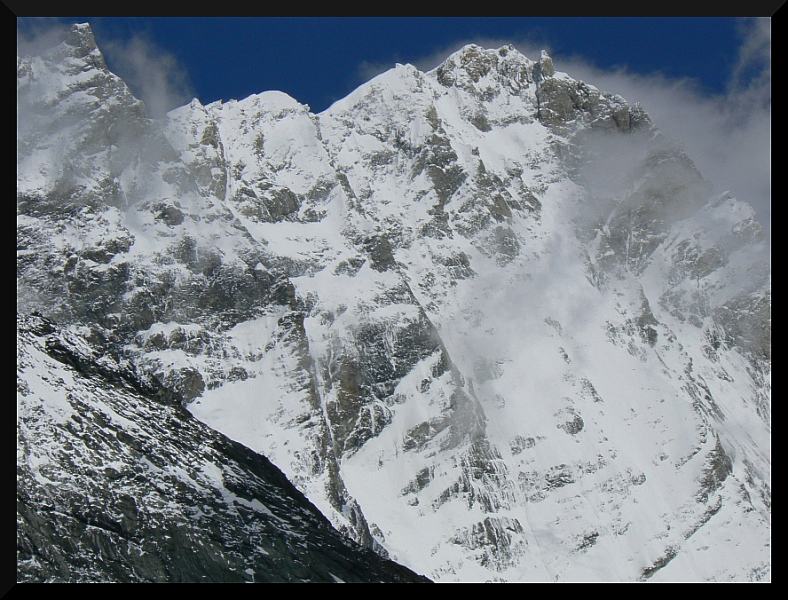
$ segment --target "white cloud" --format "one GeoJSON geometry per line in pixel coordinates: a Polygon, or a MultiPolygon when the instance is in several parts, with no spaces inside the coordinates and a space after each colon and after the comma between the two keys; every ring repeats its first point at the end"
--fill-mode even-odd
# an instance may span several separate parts
{"type": "Polygon", "coordinates": [[[365,83],[378,75],[392,68],[394,68],[395,64],[394,62],[390,63],[385,61],[379,62],[365,61],[364,60],[359,64],[356,70],[356,76],[359,83],[365,83]]]}
{"type": "Polygon", "coordinates": [[[192,89],[187,72],[180,64],[176,57],[159,47],[146,35],[138,34],[127,40],[101,38],[99,44],[111,69],[126,82],[136,97],[140,98],[146,105],[149,115],[155,118],[163,116],[167,112],[188,102],[193,96],[192,89]]]}
{"type": "Polygon", "coordinates": [[[743,21],[740,30],[744,40],[739,52],[739,56],[731,77],[731,91],[738,92],[754,89],[764,93],[766,86],[770,88],[771,76],[771,21],[768,17],[743,21]],[[753,78],[747,82],[748,75],[753,78]]]}
{"type": "MultiPolygon", "coordinates": [[[[163,116],[167,111],[187,103],[193,96],[192,86],[186,70],[179,62],[176,57],[159,46],[144,34],[137,34],[128,39],[120,39],[105,31],[98,22],[98,31],[94,28],[97,43],[110,69],[125,81],[135,96],[144,102],[149,115],[154,118],[163,116]]],[[[71,27],[54,18],[28,19],[23,27],[17,27],[17,55],[22,56],[39,54],[63,41],[71,27]]]]}
{"type": "Polygon", "coordinates": [[[706,179],[719,191],[730,190],[739,198],[751,204],[765,229],[770,231],[771,197],[770,181],[771,167],[770,129],[771,125],[770,24],[768,19],[748,21],[743,26],[743,39],[738,60],[731,74],[727,92],[719,95],[710,95],[702,91],[695,81],[687,79],[672,79],[660,74],[637,74],[625,69],[607,71],[594,66],[581,58],[573,57],[568,60],[555,59],[556,68],[607,91],[620,94],[631,102],[640,102],[655,124],[669,137],[683,147],[706,179]]]}
{"type": "Polygon", "coordinates": [[[35,19],[25,19],[25,28],[17,27],[17,56],[32,56],[41,54],[62,42],[70,28],[53,18],[37,18],[35,19]]]}

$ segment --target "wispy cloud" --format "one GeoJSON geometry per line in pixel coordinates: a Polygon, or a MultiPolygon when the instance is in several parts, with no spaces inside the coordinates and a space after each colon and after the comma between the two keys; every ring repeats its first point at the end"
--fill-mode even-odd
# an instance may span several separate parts
{"type": "Polygon", "coordinates": [[[112,70],[125,81],[135,95],[145,103],[150,116],[155,118],[163,116],[167,112],[188,102],[193,96],[193,89],[187,72],[174,55],[164,50],[144,34],[138,34],[127,40],[101,38],[101,48],[112,70]]]}
{"type": "Polygon", "coordinates": [[[704,92],[695,80],[688,79],[673,79],[660,74],[639,74],[626,69],[604,70],[579,57],[570,57],[567,61],[555,57],[556,68],[609,92],[619,93],[631,102],[639,102],[662,132],[683,147],[706,179],[719,191],[730,190],[739,198],[751,204],[768,233],[770,225],[771,195],[770,182],[771,164],[770,130],[771,114],[770,19],[746,20],[742,25],[742,41],[738,60],[731,73],[726,94],[712,95],[704,92]]]}
{"type": "Polygon", "coordinates": [[[395,66],[395,62],[374,62],[365,60],[359,64],[356,70],[356,77],[359,83],[363,83],[392,68],[395,66]]]}
{"type": "Polygon", "coordinates": [[[733,70],[730,82],[730,89],[732,93],[738,93],[756,90],[761,93],[765,92],[767,87],[770,92],[771,76],[771,20],[767,18],[758,18],[741,22],[740,32],[743,38],[737,62],[733,70]]]}
{"type": "MultiPolygon", "coordinates": [[[[193,89],[187,70],[172,53],[168,52],[157,44],[146,33],[139,33],[125,40],[103,29],[99,21],[98,31],[94,30],[98,45],[110,69],[125,81],[135,96],[144,102],[149,115],[155,118],[160,117],[170,110],[186,103],[193,97],[193,89]]],[[[63,41],[71,26],[53,18],[27,19],[17,27],[17,52],[20,56],[40,54],[63,41]]]]}
{"type": "Polygon", "coordinates": [[[17,56],[31,56],[41,54],[62,42],[70,28],[54,18],[36,18],[34,19],[27,19],[22,22],[18,22],[17,33],[17,56]]]}

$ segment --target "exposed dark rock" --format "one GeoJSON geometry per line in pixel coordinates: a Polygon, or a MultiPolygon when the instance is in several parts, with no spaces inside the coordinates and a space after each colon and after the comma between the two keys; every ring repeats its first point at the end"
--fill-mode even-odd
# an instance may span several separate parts
{"type": "Polygon", "coordinates": [[[517,455],[523,452],[523,450],[531,448],[535,445],[535,439],[532,437],[524,437],[518,434],[510,443],[510,448],[513,455],[517,455]]]}
{"type": "Polygon", "coordinates": [[[732,462],[721,445],[719,438],[717,438],[714,448],[708,454],[702,477],[700,481],[701,487],[698,493],[698,499],[705,502],[711,493],[718,489],[732,472],[733,468],[732,462]]]}
{"type": "Polygon", "coordinates": [[[566,420],[555,426],[565,431],[570,435],[575,435],[581,432],[585,424],[582,417],[573,410],[571,409],[566,409],[555,415],[566,420]]]}
{"type": "Polygon", "coordinates": [[[642,581],[650,578],[658,571],[663,568],[678,555],[678,549],[673,546],[669,546],[665,551],[664,555],[657,560],[650,566],[643,569],[641,576],[642,581]]]}
{"type": "Polygon", "coordinates": [[[393,249],[387,235],[378,235],[367,238],[363,241],[363,248],[368,253],[370,261],[370,266],[377,271],[386,271],[396,267],[396,264],[393,253],[393,249]]]}
{"type": "Polygon", "coordinates": [[[566,464],[561,464],[550,468],[545,475],[545,479],[548,489],[558,488],[575,482],[575,479],[571,471],[566,464]]]}
{"type": "Polygon", "coordinates": [[[583,535],[582,539],[576,550],[585,550],[596,544],[599,537],[599,533],[595,531],[590,533],[583,535]]]}
{"type": "Polygon", "coordinates": [[[482,521],[475,524],[470,528],[463,530],[452,538],[453,543],[462,545],[472,550],[483,550],[484,554],[479,563],[500,570],[513,564],[512,547],[523,530],[522,526],[518,520],[500,516],[487,517],[482,521]]]}
{"type": "Polygon", "coordinates": [[[751,294],[739,296],[721,306],[715,310],[715,320],[721,325],[726,335],[726,340],[729,344],[738,346],[754,357],[771,360],[771,301],[770,294],[751,294]]]}
{"type": "Polygon", "coordinates": [[[652,347],[656,344],[658,337],[658,333],[656,328],[659,324],[652,312],[648,301],[644,294],[641,292],[642,299],[641,312],[636,321],[637,326],[642,338],[652,347]]]}
{"type": "Polygon", "coordinates": [[[184,220],[184,215],[178,206],[174,205],[157,205],[157,218],[161,220],[169,226],[180,225],[184,220]]]}
{"type": "Polygon", "coordinates": [[[492,130],[492,129],[486,115],[483,113],[477,113],[471,117],[470,122],[478,129],[483,132],[487,132],[492,130]]]}
{"type": "Polygon", "coordinates": [[[429,484],[433,477],[434,468],[426,467],[419,471],[413,481],[410,482],[402,491],[403,495],[410,493],[416,493],[426,488],[429,484]]]}
{"type": "Polygon", "coordinates": [[[341,274],[353,276],[358,272],[366,261],[362,258],[358,258],[354,257],[340,262],[335,268],[334,273],[337,274],[341,274]]]}

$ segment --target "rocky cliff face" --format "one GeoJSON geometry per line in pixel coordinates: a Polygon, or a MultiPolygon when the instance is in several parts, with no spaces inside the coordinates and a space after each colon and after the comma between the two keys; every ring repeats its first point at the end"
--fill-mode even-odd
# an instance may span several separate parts
{"type": "Polygon", "coordinates": [[[18,293],[20,312],[39,311],[77,333],[89,328],[135,368],[142,382],[178,395],[197,419],[272,460],[336,527],[367,547],[439,580],[506,580],[761,579],[770,577],[770,274],[767,246],[749,205],[727,195],[715,197],[688,157],[666,141],[641,109],[555,70],[548,55],[534,62],[508,46],[491,51],[467,45],[429,74],[398,64],[318,115],[279,91],[204,107],[196,100],[155,123],[105,65],[86,26],[76,26],[67,41],[43,56],[18,58],[19,115],[44,115],[20,130],[18,144],[18,293]],[[625,159],[604,162],[623,143],[625,159]],[[620,182],[597,186],[600,174],[620,182]]]}

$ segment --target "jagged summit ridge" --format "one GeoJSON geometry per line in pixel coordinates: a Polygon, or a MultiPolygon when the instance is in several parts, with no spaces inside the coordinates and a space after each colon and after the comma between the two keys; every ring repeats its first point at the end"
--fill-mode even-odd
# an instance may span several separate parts
{"type": "Polygon", "coordinates": [[[552,61],[544,51],[539,61],[534,61],[526,57],[510,44],[494,49],[487,49],[475,44],[468,44],[452,54],[440,65],[431,71],[442,85],[468,88],[488,77],[497,83],[508,86],[515,90],[534,82],[534,68],[538,75],[541,71],[543,76],[552,76],[553,72],[543,72],[542,65],[550,65],[545,71],[551,71],[552,61]]]}
{"type": "MultiPolygon", "coordinates": [[[[110,157],[101,142],[69,147],[70,169],[51,169],[53,140],[72,140],[72,126],[98,140],[136,114],[121,92],[102,101],[98,89],[82,95],[57,59],[30,61],[30,70],[69,106],[78,123],[51,109],[51,128],[19,146],[17,293],[21,312],[35,308],[77,330],[103,336],[144,378],[180,395],[197,418],[273,460],[331,521],[354,539],[439,580],[505,580],[764,579],[770,574],[770,277],[765,245],[748,206],[732,197],[709,197],[708,186],[690,160],[659,139],[646,115],[620,98],[551,71],[545,56],[534,62],[509,50],[467,47],[428,74],[406,65],[383,73],[318,115],[281,92],[265,92],[242,100],[182,106],[155,127],[143,119],[136,135],[118,137],[110,157]],[[598,186],[594,174],[620,174],[621,186],[598,186]],[[627,157],[607,142],[625,144],[627,157]]],[[[18,82],[23,99],[32,80],[25,74],[18,82]]]]}

